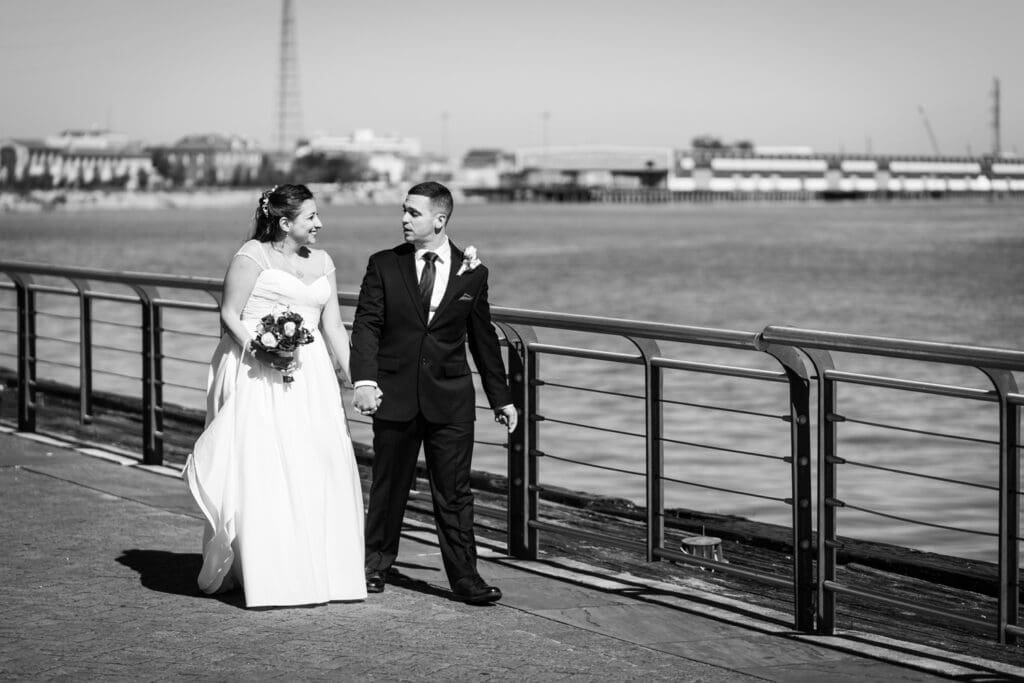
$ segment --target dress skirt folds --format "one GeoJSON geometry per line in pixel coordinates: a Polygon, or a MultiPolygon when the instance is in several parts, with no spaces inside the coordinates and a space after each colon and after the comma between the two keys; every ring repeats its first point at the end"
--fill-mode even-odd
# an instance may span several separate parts
{"type": "Polygon", "coordinates": [[[263,269],[242,315],[243,323],[253,332],[261,316],[287,307],[303,316],[305,326],[315,334],[313,343],[298,348],[293,383],[285,383],[281,373],[243,352],[229,335],[222,339],[211,365],[206,429],[198,439],[182,473],[188,488],[206,518],[199,588],[208,594],[243,587],[247,607],[298,605],[362,599],[366,596],[363,560],[363,503],[360,480],[333,365],[317,326],[321,309],[331,292],[326,276],[307,284],[282,270],[263,269]]]}

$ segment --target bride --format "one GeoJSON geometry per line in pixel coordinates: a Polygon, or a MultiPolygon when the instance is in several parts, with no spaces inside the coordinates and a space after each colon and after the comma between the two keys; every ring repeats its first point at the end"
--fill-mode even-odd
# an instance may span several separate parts
{"type": "Polygon", "coordinates": [[[346,380],[350,346],[339,312],[334,263],[325,251],[313,248],[322,225],[312,193],[303,185],[284,185],[262,193],[255,215],[253,236],[233,256],[225,276],[221,318],[226,332],[212,359],[207,400],[207,424],[185,466],[183,478],[206,520],[203,542],[203,565],[197,581],[201,590],[211,594],[242,587],[247,607],[300,605],[366,598],[363,562],[363,504],[360,481],[337,380],[346,380]],[[261,317],[287,311],[302,315],[302,325],[313,334],[312,342],[297,348],[291,360],[252,346],[261,317]]]}

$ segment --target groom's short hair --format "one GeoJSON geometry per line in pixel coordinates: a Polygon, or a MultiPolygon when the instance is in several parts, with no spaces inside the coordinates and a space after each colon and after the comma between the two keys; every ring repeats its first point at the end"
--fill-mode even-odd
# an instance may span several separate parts
{"type": "Polygon", "coordinates": [[[448,188],[441,184],[433,181],[427,181],[418,184],[409,189],[408,195],[416,195],[425,196],[429,198],[433,207],[446,215],[450,219],[454,207],[454,203],[452,195],[448,188]]]}

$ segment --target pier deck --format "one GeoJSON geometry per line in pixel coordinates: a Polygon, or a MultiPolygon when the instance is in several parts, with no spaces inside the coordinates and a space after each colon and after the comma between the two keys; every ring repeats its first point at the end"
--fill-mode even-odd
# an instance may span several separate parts
{"type": "Polygon", "coordinates": [[[786,615],[736,604],[693,587],[664,583],[567,561],[522,562],[509,559],[500,543],[483,540],[481,572],[505,591],[503,602],[479,609],[449,599],[431,526],[411,517],[405,528],[398,583],[362,602],[298,609],[244,610],[238,594],[214,598],[199,595],[194,583],[202,523],[173,469],[151,471],[129,459],[122,459],[43,436],[21,435],[6,427],[0,429],[0,547],[4,548],[0,585],[0,677],[153,680],[183,677],[408,680],[462,680],[486,675],[490,680],[903,680],[926,681],[950,677],[992,680],[1022,680],[1024,668],[902,643],[847,634],[827,638],[797,634],[786,623],[786,615]]]}

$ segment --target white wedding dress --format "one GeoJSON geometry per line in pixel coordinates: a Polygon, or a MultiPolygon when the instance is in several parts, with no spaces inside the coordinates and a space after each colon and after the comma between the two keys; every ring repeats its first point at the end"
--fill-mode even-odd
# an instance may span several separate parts
{"type": "Polygon", "coordinates": [[[197,582],[204,593],[223,592],[241,584],[247,607],[298,605],[365,599],[363,505],[360,481],[335,372],[318,325],[323,306],[328,302],[334,267],[327,255],[324,274],[308,284],[286,271],[271,268],[262,244],[249,240],[235,257],[253,259],[263,268],[242,313],[243,324],[253,333],[261,316],[289,307],[300,314],[315,340],[297,350],[293,383],[285,384],[281,373],[245,354],[228,334],[223,338],[212,360],[208,397],[207,425],[187,461],[182,477],[207,520],[203,543],[203,566],[197,582]]]}

